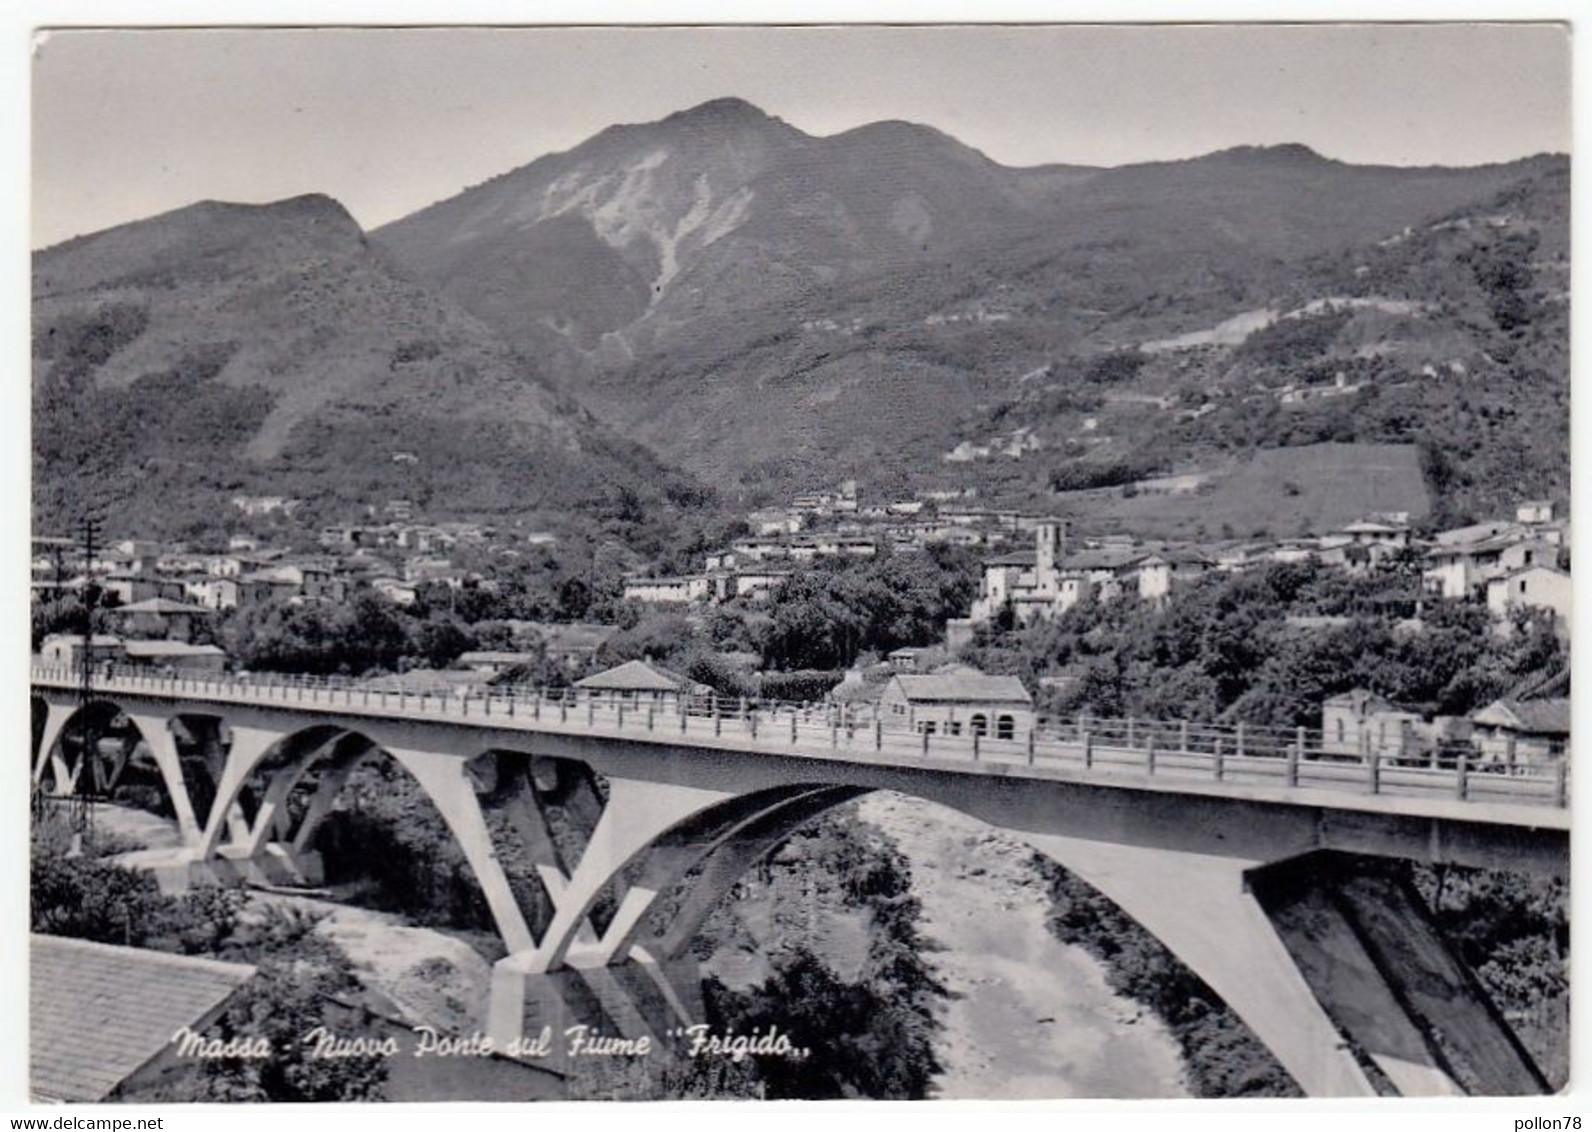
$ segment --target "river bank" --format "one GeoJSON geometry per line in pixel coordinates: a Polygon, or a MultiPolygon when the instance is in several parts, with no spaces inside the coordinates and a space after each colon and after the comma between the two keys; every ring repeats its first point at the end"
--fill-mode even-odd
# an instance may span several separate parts
{"type": "Polygon", "coordinates": [[[1032,849],[952,810],[898,795],[877,793],[860,802],[859,815],[885,832],[912,863],[912,893],[923,905],[922,933],[936,946],[924,956],[952,997],[942,1001],[937,1052],[943,1068],[934,1081],[933,1095],[942,1098],[1132,1098],[1188,1096],[1178,1042],[1156,1017],[1110,990],[1102,966],[1082,949],[1061,943],[1049,929],[1047,889],[1031,863],[1032,849]]]}

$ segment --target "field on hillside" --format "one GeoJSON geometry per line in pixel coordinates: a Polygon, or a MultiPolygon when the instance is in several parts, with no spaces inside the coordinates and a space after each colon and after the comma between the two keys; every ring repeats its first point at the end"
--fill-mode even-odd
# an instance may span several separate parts
{"type": "Polygon", "coordinates": [[[1209,539],[1253,536],[1263,532],[1275,537],[1326,532],[1376,511],[1406,511],[1417,521],[1430,511],[1430,497],[1423,481],[1416,446],[1366,443],[1327,443],[1256,451],[1252,456],[1202,473],[1148,481],[1129,487],[1057,493],[1056,511],[1072,518],[1082,532],[1128,530],[1154,536],[1209,539]]]}

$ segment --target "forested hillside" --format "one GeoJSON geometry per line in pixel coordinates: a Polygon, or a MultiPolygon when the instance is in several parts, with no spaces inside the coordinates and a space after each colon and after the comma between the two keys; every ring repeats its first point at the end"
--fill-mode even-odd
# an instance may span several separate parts
{"type": "Polygon", "coordinates": [[[216,529],[234,491],[279,494],[305,499],[304,520],[350,518],[394,498],[445,508],[453,517],[489,516],[558,526],[577,512],[584,530],[627,529],[702,504],[704,489],[602,426],[575,402],[551,389],[531,366],[484,325],[395,271],[339,205],[325,197],[305,197],[262,207],[207,203],[68,242],[37,254],[34,262],[33,449],[35,523],[40,530],[60,530],[88,510],[113,519],[123,535],[172,536],[216,529]]]}

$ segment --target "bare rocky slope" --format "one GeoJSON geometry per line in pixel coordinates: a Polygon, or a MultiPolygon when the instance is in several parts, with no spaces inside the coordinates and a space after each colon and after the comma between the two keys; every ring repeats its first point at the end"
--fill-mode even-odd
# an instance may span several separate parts
{"type": "MultiPolygon", "coordinates": [[[[1336,285],[1344,256],[1363,256],[1456,211],[1476,210],[1524,183],[1553,198],[1566,194],[1565,159],[1551,156],[1470,169],[1364,167],[1333,161],[1302,146],[1242,147],[1196,159],[1116,168],[1006,168],[928,126],[884,121],[831,137],[813,137],[736,99],[721,99],[655,122],[612,127],[566,153],[549,155],[374,232],[399,261],[536,356],[595,413],[689,469],[753,491],[776,492],[841,471],[884,480],[920,476],[1003,405],[1010,424],[1045,423],[1045,410],[1025,402],[1023,376],[1217,324],[1247,310],[1365,290],[1365,274],[1357,291],[1322,289],[1296,296],[1301,279],[1336,285]]],[[[1419,261],[1403,265],[1419,299],[1439,283],[1419,261]]],[[[1133,423],[1138,438],[1157,436],[1165,421],[1133,423]]],[[[1543,245],[1560,245],[1561,217],[1543,245]]]]}

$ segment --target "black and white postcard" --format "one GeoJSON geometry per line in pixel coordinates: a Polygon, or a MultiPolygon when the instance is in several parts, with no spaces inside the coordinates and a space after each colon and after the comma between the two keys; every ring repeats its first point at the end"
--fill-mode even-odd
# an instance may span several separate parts
{"type": "Polygon", "coordinates": [[[27,1050],[32,1103],[1534,1097],[1547,1104],[1570,1083],[1570,27],[1562,22],[1393,24],[52,28],[31,43],[31,583],[27,1050]]]}

